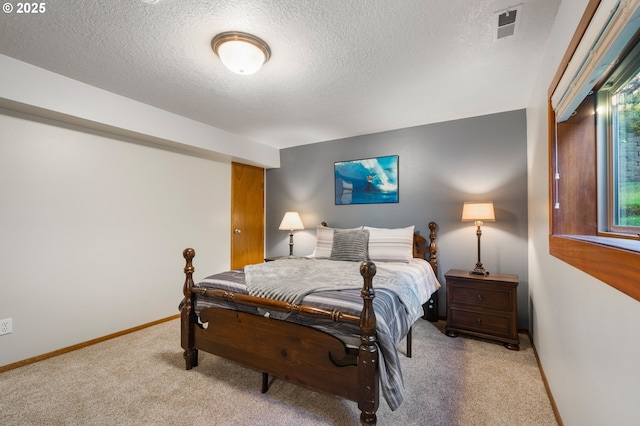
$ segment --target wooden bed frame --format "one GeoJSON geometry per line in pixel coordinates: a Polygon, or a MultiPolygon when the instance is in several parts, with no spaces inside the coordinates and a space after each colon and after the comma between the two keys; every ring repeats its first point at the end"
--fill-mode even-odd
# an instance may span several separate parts
{"type": "MultiPolygon", "coordinates": [[[[374,289],[372,283],[377,268],[373,262],[367,260],[361,264],[363,308],[359,317],[332,310],[321,309],[306,305],[299,305],[220,290],[208,290],[195,287],[193,279],[195,250],[188,248],[182,252],[187,264],[184,269],[186,277],[183,289],[185,299],[181,312],[181,341],[187,371],[198,365],[198,349],[223,357],[263,372],[263,393],[266,389],[264,381],[267,374],[318,390],[337,395],[356,402],[361,411],[360,420],[362,425],[375,425],[377,420],[376,413],[379,403],[378,349],[376,343],[376,317],[373,308],[374,289]],[[194,294],[205,295],[241,304],[300,315],[306,317],[327,318],[337,322],[347,322],[360,324],[360,345],[357,350],[348,348],[338,338],[310,327],[289,322],[223,308],[208,308],[201,311],[199,320],[195,312],[194,294]]],[[[414,234],[414,248],[413,257],[422,258],[428,253],[430,262],[437,276],[436,222],[429,222],[429,244],[418,234],[414,234]]],[[[407,349],[410,353],[410,331],[407,340],[407,349]]]]}

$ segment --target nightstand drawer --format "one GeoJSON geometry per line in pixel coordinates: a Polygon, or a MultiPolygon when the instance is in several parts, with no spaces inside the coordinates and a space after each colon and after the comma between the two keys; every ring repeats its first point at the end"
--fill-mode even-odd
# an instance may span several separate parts
{"type": "Polygon", "coordinates": [[[468,305],[509,312],[513,309],[511,299],[511,291],[505,291],[488,289],[466,284],[458,285],[455,283],[451,283],[451,303],[454,305],[468,305]]]}
{"type": "Polygon", "coordinates": [[[451,309],[450,312],[451,319],[448,318],[448,326],[455,328],[462,328],[471,331],[476,331],[482,333],[490,333],[495,336],[509,337],[513,337],[512,320],[509,316],[502,316],[470,311],[451,309]]]}

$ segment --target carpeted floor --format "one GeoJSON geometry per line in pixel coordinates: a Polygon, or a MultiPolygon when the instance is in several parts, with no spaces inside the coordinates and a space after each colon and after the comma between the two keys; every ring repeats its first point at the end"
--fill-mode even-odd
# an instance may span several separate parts
{"type": "MultiPolygon", "coordinates": [[[[190,371],[184,370],[179,333],[179,320],[174,320],[76,351],[0,374],[0,425],[349,425],[358,425],[359,413],[355,403],[276,380],[266,394],[261,394],[261,373],[208,354],[200,352],[200,366],[190,371]]],[[[378,425],[557,425],[527,336],[520,334],[521,351],[508,351],[500,344],[466,337],[450,338],[441,333],[445,323],[419,320],[413,331],[413,358],[401,356],[407,397],[399,409],[392,413],[382,398],[378,412],[378,425]]]]}

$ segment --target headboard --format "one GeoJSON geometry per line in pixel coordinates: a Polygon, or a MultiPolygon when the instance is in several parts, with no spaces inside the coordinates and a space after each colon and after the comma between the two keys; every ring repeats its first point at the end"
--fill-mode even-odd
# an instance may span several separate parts
{"type": "Polygon", "coordinates": [[[436,236],[437,224],[434,222],[430,222],[428,226],[430,230],[428,245],[425,238],[414,232],[414,242],[413,257],[425,259],[425,254],[428,253],[428,260],[432,267],[437,277],[438,273],[438,266],[437,251],[436,236]]]}
{"type": "MultiPolygon", "coordinates": [[[[413,238],[413,257],[427,260],[431,265],[437,277],[438,275],[438,270],[437,247],[436,241],[437,233],[436,234],[437,224],[433,221],[428,224],[430,231],[428,244],[426,239],[417,233],[414,233],[413,238]],[[425,254],[428,254],[428,258],[425,259],[425,254]]],[[[328,226],[326,222],[322,222],[321,225],[326,227],[328,226]]]]}

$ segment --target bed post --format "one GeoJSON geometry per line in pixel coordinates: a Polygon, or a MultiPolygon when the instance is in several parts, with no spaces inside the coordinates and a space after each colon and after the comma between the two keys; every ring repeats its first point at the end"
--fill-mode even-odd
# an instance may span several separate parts
{"type": "Polygon", "coordinates": [[[429,261],[437,278],[438,275],[438,266],[437,253],[436,236],[436,232],[437,224],[433,221],[428,224],[430,230],[429,241],[430,239],[429,251],[429,261]]]}
{"type": "Polygon", "coordinates": [[[195,249],[188,248],[183,251],[183,256],[186,260],[186,264],[184,270],[185,276],[185,280],[183,288],[184,299],[181,311],[181,344],[184,351],[183,356],[185,360],[187,371],[198,365],[198,351],[195,347],[195,329],[197,321],[194,307],[194,303],[191,290],[194,285],[192,276],[194,271],[192,261],[195,256],[195,249]]]}
{"type": "Polygon", "coordinates": [[[360,319],[361,337],[358,358],[358,406],[361,411],[360,422],[364,425],[375,425],[377,421],[376,413],[379,401],[379,388],[378,355],[376,328],[376,318],[373,306],[373,300],[375,293],[372,284],[372,279],[376,272],[376,265],[370,261],[364,261],[360,267],[360,272],[364,279],[363,287],[361,293],[363,300],[363,308],[360,319]]]}

